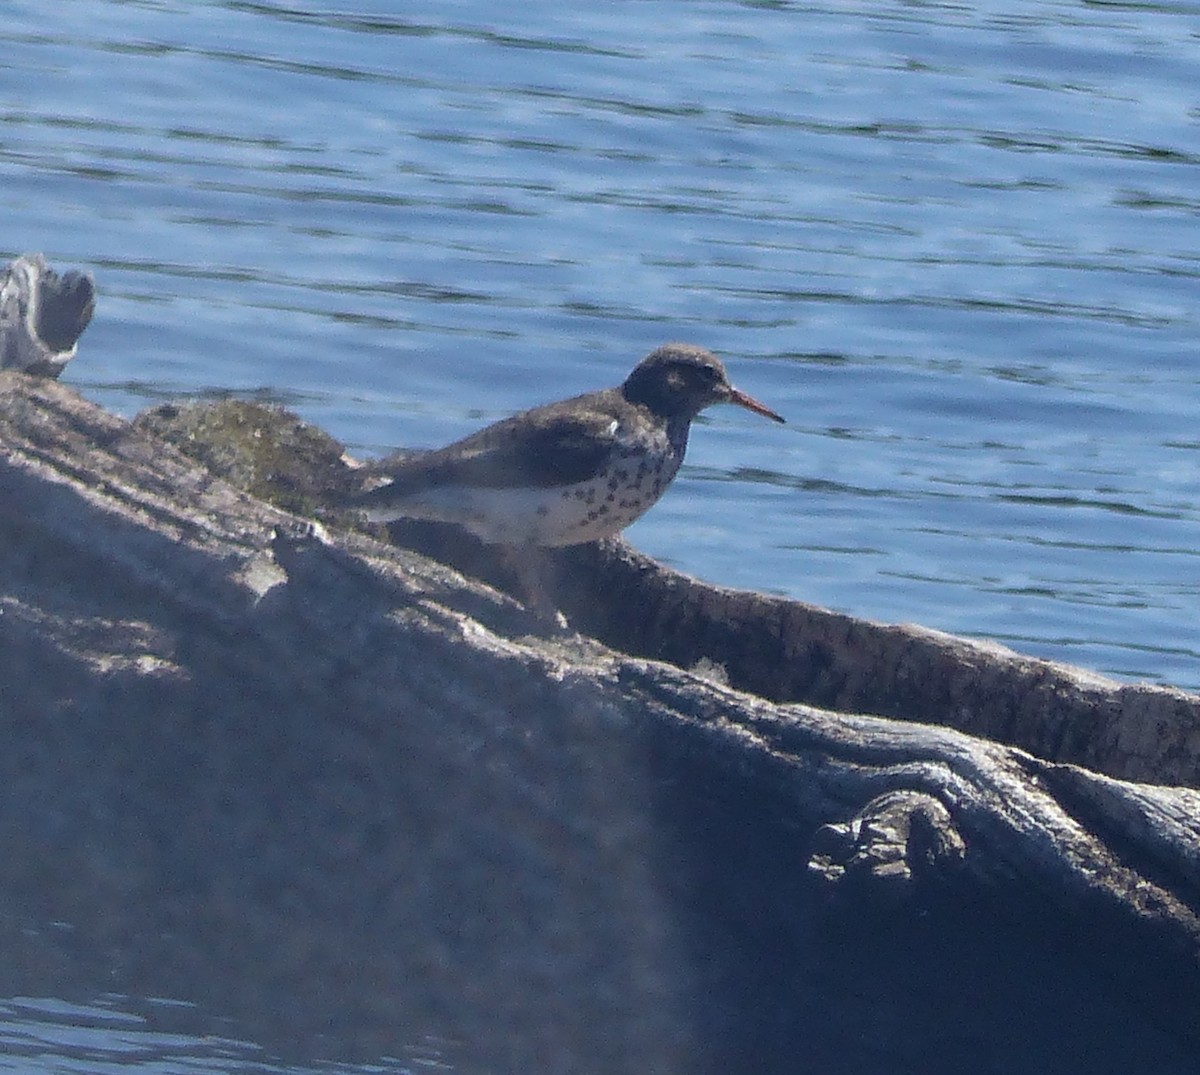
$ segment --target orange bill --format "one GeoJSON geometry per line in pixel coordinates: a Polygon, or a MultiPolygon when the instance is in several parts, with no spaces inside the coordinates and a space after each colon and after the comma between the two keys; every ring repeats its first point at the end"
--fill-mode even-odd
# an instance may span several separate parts
{"type": "Polygon", "coordinates": [[[761,415],[781,423],[786,422],[783,417],[752,397],[735,388],[731,388],[728,401],[736,404],[761,415]]]}

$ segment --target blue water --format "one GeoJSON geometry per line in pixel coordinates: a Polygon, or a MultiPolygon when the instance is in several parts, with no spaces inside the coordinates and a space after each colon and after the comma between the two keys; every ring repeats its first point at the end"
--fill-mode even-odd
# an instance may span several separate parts
{"type": "Polygon", "coordinates": [[[1124,677],[1200,689],[1200,5],[1194,2],[739,3],[660,0],[608,4],[444,2],[273,3],[10,0],[0,8],[0,255],[43,249],[57,266],[91,268],[102,291],[96,318],[64,380],[125,415],[160,400],[234,391],[287,403],[362,454],[445,442],[521,407],[618,382],[641,355],[670,338],[699,342],[725,355],[734,381],[790,418],[785,428],[728,408],[709,412],[695,427],[687,466],[666,498],[628,533],[642,550],[714,582],[781,593],[880,620],[918,622],[1124,677]]]}
{"type": "Polygon", "coordinates": [[[403,1058],[387,1056],[369,1065],[348,1065],[332,1062],[300,1066],[275,1060],[257,1044],[229,1036],[231,1028],[187,1003],[162,998],[138,999],[107,993],[86,1004],[42,996],[0,998],[0,1072],[22,1075],[191,1075],[411,1075],[418,1071],[454,1071],[452,1064],[444,1060],[439,1042],[413,1042],[403,1058]]]}

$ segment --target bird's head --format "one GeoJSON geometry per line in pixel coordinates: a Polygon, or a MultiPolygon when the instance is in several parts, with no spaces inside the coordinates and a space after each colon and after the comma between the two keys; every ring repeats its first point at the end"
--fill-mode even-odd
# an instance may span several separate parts
{"type": "Polygon", "coordinates": [[[784,422],[783,418],[763,404],[732,386],[720,359],[705,349],[691,344],[669,343],[658,348],[641,361],[622,385],[621,392],[631,402],[641,404],[659,416],[691,419],[712,404],[727,402],[738,405],[779,422],[784,422]]]}

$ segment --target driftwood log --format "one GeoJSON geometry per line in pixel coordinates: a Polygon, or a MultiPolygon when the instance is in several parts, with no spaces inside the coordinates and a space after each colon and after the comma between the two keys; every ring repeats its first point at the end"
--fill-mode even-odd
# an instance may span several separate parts
{"type": "Polygon", "coordinates": [[[536,567],[572,631],[530,614],[508,594],[511,565],[445,528],[411,528],[384,543],[328,509],[357,480],[334,442],[282,411],[239,403],[153,410],[129,424],[54,382],[1,373],[0,398],[0,937],[4,986],[17,993],[120,990],[192,1000],[287,1055],[343,1059],[414,1055],[432,1041],[455,1070],[507,1072],[1193,1072],[1200,1069],[1200,748],[1200,696],[1128,685],[925,630],[868,623],[803,604],[709,587],[651,562],[620,541],[546,556],[536,567]]]}
{"type": "Polygon", "coordinates": [[[60,276],[49,267],[41,254],[31,254],[18,258],[0,270],[0,369],[20,370],[38,376],[57,377],[75,354],[77,341],[89,323],[94,309],[94,283],[90,275],[72,269],[60,276]]]}

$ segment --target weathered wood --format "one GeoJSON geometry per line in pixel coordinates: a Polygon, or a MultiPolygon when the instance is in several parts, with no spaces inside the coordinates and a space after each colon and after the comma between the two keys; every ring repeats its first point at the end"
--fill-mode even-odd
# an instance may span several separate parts
{"type": "MultiPolygon", "coordinates": [[[[650,657],[685,667],[701,664],[717,669],[733,686],[778,702],[797,701],[841,711],[866,712],[948,726],[1020,747],[1049,760],[1069,762],[1126,779],[1200,785],[1200,696],[1168,687],[1118,683],[1079,668],[1024,656],[999,645],[972,641],[917,626],[878,623],[799,602],[705,584],[659,564],[618,540],[534,554],[542,598],[565,612],[573,627],[627,654],[650,657]]],[[[287,507],[312,513],[337,500],[356,479],[344,463],[340,446],[279,410],[233,401],[183,408],[168,404],[138,417],[138,427],[168,439],[232,481],[287,507]]],[[[519,595],[523,578],[503,551],[487,547],[451,527],[393,524],[396,540],[519,595]]],[[[325,517],[354,524],[334,511],[325,517]]]]}
{"type": "Polygon", "coordinates": [[[76,352],[76,343],[90,321],[94,307],[94,284],[90,275],[72,269],[61,276],[50,269],[41,254],[19,257],[0,270],[0,369],[20,370],[33,375],[57,377],[76,352]]]}
{"type": "MultiPolygon", "coordinates": [[[[996,644],[971,641],[918,626],[877,623],[793,600],[711,586],[660,565],[619,540],[536,554],[541,597],[563,611],[573,627],[623,652],[689,667],[701,664],[717,669],[735,687],[778,702],[798,701],[839,711],[864,712],[948,726],[1020,747],[1048,760],[1073,763],[1126,779],[1186,785],[1200,785],[1200,696],[1160,685],[1118,683],[1079,668],[1024,656],[996,644]]],[[[168,439],[232,481],[289,508],[311,514],[336,501],[355,480],[335,442],[285,413],[241,401],[181,408],[168,404],[138,417],[138,427],[168,439]]],[[[504,552],[482,545],[456,529],[425,524],[392,525],[396,540],[519,595],[523,578],[504,552]]],[[[353,524],[334,512],[326,517],[353,524]]]]}
{"type": "Polygon", "coordinates": [[[1077,668],[1021,655],[998,645],[967,640],[917,626],[876,623],[796,601],[710,586],[660,567],[627,546],[613,544],[606,548],[582,547],[562,555],[555,597],[574,625],[624,650],[688,666],[707,659],[722,665],[733,685],[777,701],[799,701],[840,711],[865,712],[943,725],[1017,746],[1047,759],[1078,764],[1126,779],[1190,785],[1200,783],[1200,695],[1147,684],[1120,684],[1077,668]],[[629,598],[642,613],[633,617],[623,614],[620,598],[629,598]]]}
{"type": "MultiPolygon", "coordinates": [[[[1191,696],[1112,685],[1081,673],[916,629],[864,624],[805,606],[711,589],[660,568],[620,544],[553,558],[541,567],[573,623],[625,642],[630,652],[548,626],[498,591],[426,556],[335,527],[327,541],[298,531],[295,518],[235,489],[163,442],[162,413],[135,426],[104,413],[61,385],[0,374],[0,818],[0,927],[13,988],[39,975],[200,999],[272,1036],[344,1056],[395,1052],[413,1033],[442,1033],[491,1071],[796,1071],[955,1071],[1007,1067],[1046,1071],[1193,1070],[1200,1051],[1200,796],[1194,790],[1129,784],[1060,761],[1090,756],[1089,728],[1111,741],[1139,698],[1154,696],[1181,743],[1191,696]],[[1001,714],[995,740],[1032,737],[1040,755],[939,725],[1001,714]],[[862,710],[878,698],[888,717],[767,699],[804,695],[862,710]],[[633,630],[600,596],[634,601],[633,630]],[[630,653],[669,657],[694,671],[630,653]]],[[[259,445],[278,427],[311,447],[322,478],[285,480],[303,501],[348,480],[334,445],[299,434],[291,417],[264,409],[237,418],[259,445]]],[[[506,566],[442,530],[408,534],[500,578],[506,566]]],[[[1131,737],[1130,765],[1171,770],[1176,755],[1144,748],[1150,729],[1131,737]]],[[[283,457],[270,447],[241,479],[267,478],[283,457]]],[[[1119,752],[1105,746],[1106,768],[1120,772],[1119,752]]]]}

